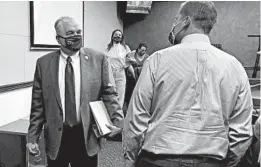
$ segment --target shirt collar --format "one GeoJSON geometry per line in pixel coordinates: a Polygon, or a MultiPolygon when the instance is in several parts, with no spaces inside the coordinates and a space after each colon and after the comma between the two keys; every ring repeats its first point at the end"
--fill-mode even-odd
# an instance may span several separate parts
{"type": "Polygon", "coordinates": [[[200,42],[209,43],[210,45],[210,40],[208,36],[204,34],[192,34],[185,36],[181,41],[181,43],[194,42],[200,42]]]}
{"type": "MultiPolygon", "coordinates": [[[[71,56],[72,60],[72,61],[76,61],[79,57],[79,51],[76,52],[76,53],[71,56]]],[[[60,48],[61,57],[65,59],[66,60],[68,56],[66,53],[64,53],[60,48]]]]}
{"type": "Polygon", "coordinates": [[[122,45],[120,42],[118,43],[113,43],[113,47],[114,46],[118,47],[122,45]]]}

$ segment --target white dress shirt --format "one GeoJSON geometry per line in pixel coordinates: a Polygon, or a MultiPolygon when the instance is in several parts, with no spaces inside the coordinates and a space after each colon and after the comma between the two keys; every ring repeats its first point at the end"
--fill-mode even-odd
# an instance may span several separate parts
{"type": "Polygon", "coordinates": [[[119,43],[117,44],[113,44],[113,46],[108,52],[106,49],[105,54],[107,54],[108,55],[111,65],[113,69],[123,69],[129,66],[130,65],[127,61],[126,63],[126,55],[131,52],[131,51],[128,45],[126,45],[126,49],[123,45],[119,43]]]}
{"type": "MultiPolygon", "coordinates": [[[[80,120],[81,122],[79,109],[80,105],[80,95],[81,85],[80,66],[80,61],[79,52],[75,53],[77,54],[71,56],[72,60],[72,62],[71,62],[73,67],[75,79],[75,93],[76,107],[77,121],[80,122],[80,120]]],[[[68,55],[66,54],[61,50],[61,52],[59,64],[59,84],[60,94],[63,111],[63,121],[65,121],[65,70],[67,62],[67,59],[68,55]]]]}
{"type": "Polygon", "coordinates": [[[125,155],[126,166],[132,167],[141,149],[157,154],[186,155],[200,155],[214,158],[219,160],[228,159],[227,167],[235,166],[238,162],[251,143],[252,129],[252,111],[253,107],[252,100],[251,91],[247,75],[241,63],[234,57],[212,46],[208,36],[201,34],[191,34],[183,38],[181,44],[170,47],[156,52],[149,57],[143,66],[141,74],[134,90],[132,96],[124,122],[123,135],[123,143],[125,155]]]}

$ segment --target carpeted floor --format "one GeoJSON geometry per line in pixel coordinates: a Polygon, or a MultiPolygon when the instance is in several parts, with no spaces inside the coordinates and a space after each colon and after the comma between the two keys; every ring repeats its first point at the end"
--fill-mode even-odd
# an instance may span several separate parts
{"type": "Polygon", "coordinates": [[[105,141],[107,142],[102,142],[102,151],[98,156],[98,167],[122,167],[124,166],[123,157],[123,151],[122,144],[121,142],[109,141],[105,141]]]}

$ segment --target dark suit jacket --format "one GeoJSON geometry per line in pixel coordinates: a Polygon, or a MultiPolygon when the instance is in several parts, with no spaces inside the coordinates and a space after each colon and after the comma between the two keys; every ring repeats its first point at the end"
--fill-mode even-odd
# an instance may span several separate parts
{"type": "MultiPolygon", "coordinates": [[[[63,129],[63,114],[58,84],[59,62],[60,51],[58,50],[42,57],[37,60],[33,86],[32,97],[30,121],[30,125],[28,131],[28,142],[33,143],[37,143],[41,132],[44,126],[44,133],[46,149],[46,153],[51,159],[55,159],[58,153],[63,129]]],[[[102,99],[106,106],[112,121],[115,126],[122,127],[123,113],[120,107],[110,66],[107,58],[104,54],[91,49],[82,48],[80,52],[81,78],[81,84],[80,107],[81,118],[84,130],[85,143],[88,155],[91,156],[97,154],[100,149],[99,139],[97,139],[92,129],[92,126],[95,122],[90,110],[89,102],[102,99]]]]}

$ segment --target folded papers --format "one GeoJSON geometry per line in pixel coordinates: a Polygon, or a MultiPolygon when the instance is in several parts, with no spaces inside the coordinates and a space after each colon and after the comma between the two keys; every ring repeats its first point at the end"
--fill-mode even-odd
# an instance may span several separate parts
{"type": "Polygon", "coordinates": [[[93,126],[93,130],[94,130],[96,136],[99,137],[103,136],[111,132],[111,130],[105,125],[113,125],[113,124],[110,119],[110,117],[106,108],[103,102],[104,101],[94,101],[89,103],[96,123],[97,124],[93,126]]]}

